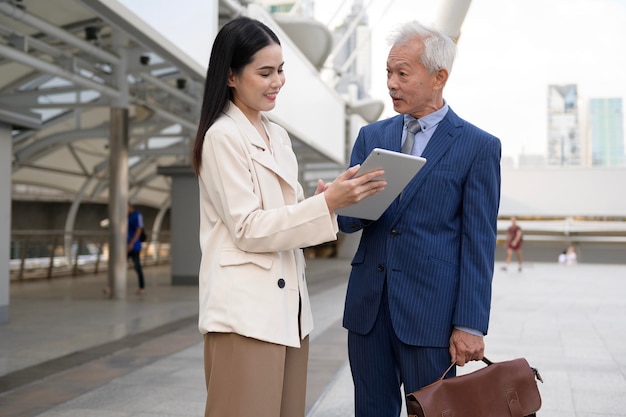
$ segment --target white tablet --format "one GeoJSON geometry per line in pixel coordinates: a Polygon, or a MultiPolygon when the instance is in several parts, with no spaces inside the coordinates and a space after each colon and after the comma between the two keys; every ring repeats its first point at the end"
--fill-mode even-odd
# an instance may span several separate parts
{"type": "Polygon", "coordinates": [[[383,179],[387,181],[385,189],[377,194],[366,198],[362,200],[357,204],[336,210],[336,213],[340,215],[371,220],[377,220],[406,186],[422,167],[427,162],[425,158],[379,148],[374,148],[358,170],[356,176],[382,168],[386,172],[383,176],[375,179],[383,179]]]}

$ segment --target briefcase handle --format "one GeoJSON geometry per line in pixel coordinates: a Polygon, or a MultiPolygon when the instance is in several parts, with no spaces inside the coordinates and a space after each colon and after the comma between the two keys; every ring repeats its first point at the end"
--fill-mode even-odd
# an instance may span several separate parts
{"type": "MultiPolygon", "coordinates": [[[[453,362],[450,365],[438,380],[443,380],[445,377],[456,364],[457,363],[453,362]]],[[[533,372],[537,380],[543,383],[543,380],[537,368],[531,367],[531,369],[533,372]]],[[[483,357],[482,360],[487,366],[491,365],[494,363],[485,357],[483,357]]]]}

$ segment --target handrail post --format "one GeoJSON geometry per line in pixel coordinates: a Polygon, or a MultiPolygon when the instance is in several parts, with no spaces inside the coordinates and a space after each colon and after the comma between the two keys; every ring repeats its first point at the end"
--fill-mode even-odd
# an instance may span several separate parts
{"type": "Polygon", "coordinates": [[[99,266],[101,258],[102,250],[104,243],[101,239],[98,243],[98,250],[95,265],[94,270],[94,274],[97,274],[99,270],[99,266]]]}
{"type": "Polygon", "coordinates": [[[24,247],[22,251],[21,257],[20,268],[18,274],[18,280],[22,281],[24,277],[24,273],[25,261],[27,257],[28,250],[29,244],[29,238],[27,235],[24,240],[24,247]]]}
{"type": "Polygon", "coordinates": [[[54,255],[56,250],[57,242],[56,244],[57,240],[55,236],[52,241],[52,243],[50,253],[50,258],[47,276],[47,279],[51,279],[54,266],[54,255]]]}
{"type": "MultiPolygon", "coordinates": [[[[74,259],[72,271],[72,276],[77,276],[78,272],[78,263],[80,251],[83,242],[82,238],[79,238],[77,246],[76,253],[74,257],[74,259]]],[[[65,257],[69,258],[68,256],[65,257]]]]}

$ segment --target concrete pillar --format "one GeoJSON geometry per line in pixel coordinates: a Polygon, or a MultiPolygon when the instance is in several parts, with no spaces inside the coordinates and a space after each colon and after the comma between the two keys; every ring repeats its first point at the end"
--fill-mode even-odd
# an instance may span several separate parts
{"type": "Polygon", "coordinates": [[[109,158],[110,175],[109,182],[109,228],[110,234],[109,241],[110,247],[108,265],[108,280],[112,298],[119,299],[125,299],[126,295],[127,275],[127,263],[128,195],[128,108],[111,107],[110,111],[109,158]]]}
{"type": "Polygon", "coordinates": [[[11,177],[12,155],[12,143],[11,126],[0,121],[0,195],[5,196],[5,198],[0,198],[0,218],[9,220],[0,222],[0,323],[7,323],[9,315],[10,264],[11,210],[11,198],[6,198],[11,195],[11,177]]]}
{"type": "Polygon", "coordinates": [[[110,109],[109,132],[109,214],[110,226],[108,274],[108,279],[111,297],[117,299],[126,299],[127,272],[128,201],[129,191],[129,166],[128,162],[129,148],[129,100],[127,72],[128,68],[128,56],[126,48],[128,41],[119,31],[114,31],[112,35],[112,43],[113,49],[121,59],[115,69],[115,83],[120,92],[120,96],[113,101],[110,109]]]}
{"type": "Polygon", "coordinates": [[[199,193],[197,176],[193,172],[191,166],[168,166],[158,168],[158,173],[172,177],[171,190],[171,210],[170,214],[171,226],[171,270],[172,276],[171,285],[197,285],[201,254],[199,244],[199,193]]]}
{"type": "Polygon", "coordinates": [[[41,115],[26,111],[17,111],[11,108],[0,107],[0,196],[4,196],[0,200],[0,235],[0,324],[9,322],[10,288],[10,251],[11,227],[12,163],[12,129],[38,129],[41,125],[41,115]]]}

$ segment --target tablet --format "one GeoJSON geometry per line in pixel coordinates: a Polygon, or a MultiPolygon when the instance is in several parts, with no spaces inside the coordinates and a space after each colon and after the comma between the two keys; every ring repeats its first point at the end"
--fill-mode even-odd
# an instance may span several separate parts
{"type": "Polygon", "coordinates": [[[379,148],[374,148],[358,170],[356,176],[379,169],[384,169],[385,173],[382,177],[377,177],[376,180],[383,179],[387,181],[385,189],[377,194],[366,198],[356,204],[336,210],[336,214],[346,216],[371,220],[377,220],[423,166],[426,162],[425,158],[379,148]]]}

